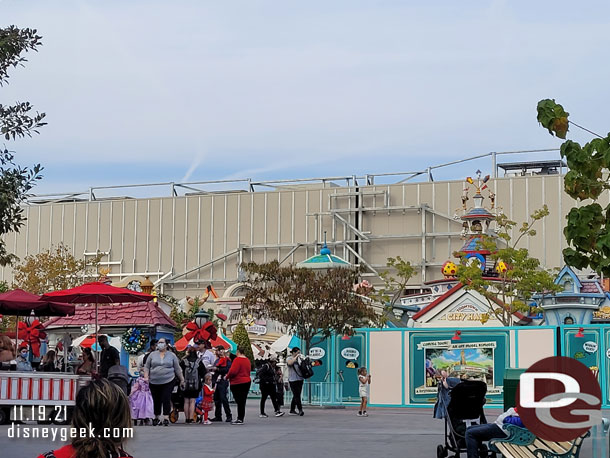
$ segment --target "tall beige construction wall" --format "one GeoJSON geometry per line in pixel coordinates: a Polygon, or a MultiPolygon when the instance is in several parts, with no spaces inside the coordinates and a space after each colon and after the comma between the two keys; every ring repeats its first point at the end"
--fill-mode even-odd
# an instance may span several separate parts
{"type": "MultiPolygon", "coordinates": [[[[381,186],[300,188],[294,187],[265,192],[220,192],[177,197],[34,204],[25,207],[27,222],[18,234],[9,234],[4,237],[9,249],[22,259],[63,241],[79,257],[100,251],[107,253],[103,260],[111,269],[111,275],[118,279],[134,274],[149,275],[153,281],[163,278],[164,288],[178,296],[195,293],[212,282],[219,291],[238,280],[238,263],[251,260],[259,262],[277,259],[297,263],[318,251],[325,232],[333,253],[355,263],[366,263],[372,283],[380,281],[372,272],[382,270],[390,256],[400,256],[421,267],[413,283],[439,278],[439,266],[461,247],[461,223],[452,218],[461,205],[463,181],[442,182],[408,183],[381,186]]],[[[574,203],[562,190],[562,177],[556,175],[496,179],[488,183],[497,196],[497,204],[512,219],[523,222],[532,211],[547,203],[551,213],[538,227],[538,235],[523,242],[548,268],[562,265],[561,249],[565,244],[562,232],[565,215],[574,203]]],[[[1,268],[1,279],[11,282],[11,267],[1,268]]]]}

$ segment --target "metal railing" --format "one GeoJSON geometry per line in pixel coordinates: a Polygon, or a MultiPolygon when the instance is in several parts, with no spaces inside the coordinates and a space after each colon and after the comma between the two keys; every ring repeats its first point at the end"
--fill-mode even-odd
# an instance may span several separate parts
{"type": "MultiPolygon", "coordinates": [[[[306,405],[325,406],[334,406],[343,404],[343,382],[319,382],[305,381],[303,386],[302,395],[302,403],[306,405]]],[[[250,389],[249,398],[260,399],[261,393],[258,384],[253,382],[250,389]]],[[[289,406],[292,399],[292,392],[287,388],[284,393],[284,405],[289,406]]],[[[228,400],[233,401],[232,396],[228,400]]]]}
{"type": "Polygon", "coordinates": [[[235,192],[255,192],[259,190],[280,189],[301,189],[303,185],[318,184],[323,187],[352,186],[371,186],[377,184],[399,184],[419,178],[429,182],[434,181],[432,171],[480,159],[491,158],[492,177],[497,179],[497,157],[503,155],[527,154],[557,152],[558,148],[539,149],[497,152],[490,152],[440,164],[428,166],[422,170],[399,172],[344,176],[270,180],[261,181],[250,178],[202,181],[181,183],[177,182],[168,182],[89,187],[88,191],[66,192],[47,194],[34,194],[29,197],[27,203],[34,204],[75,201],[86,201],[139,198],[162,197],[168,197],[235,192]],[[163,192],[154,192],[158,188],[163,192]]]}

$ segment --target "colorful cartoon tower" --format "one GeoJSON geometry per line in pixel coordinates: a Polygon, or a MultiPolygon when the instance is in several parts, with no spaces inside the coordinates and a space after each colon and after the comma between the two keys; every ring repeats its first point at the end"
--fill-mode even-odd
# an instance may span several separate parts
{"type": "MultiPolygon", "coordinates": [[[[467,177],[462,199],[463,205],[462,210],[464,214],[460,217],[463,222],[462,237],[467,240],[460,251],[466,259],[477,259],[479,262],[483,271],[493,273],[493,266],[487,265],[490,252],[482,246],[484,235],[490,235],[490,225],[496,216],[484,207],[484,198],[481,191],[488,190],[487,183],[490,178],[489,174],[481,179],[481,171],[477,170],[477,174],[476,183],[471,177],[467,177]],[[474,205],[471,209],[467,209],[466,203],[469,199],[468,195],[469,185],[475,187],[475,194],[473,198],[474,205]]],[[[493,212],[495,205],[495,195],[489,190],[489,198],[491,202],[491,209],[493,212]]]]}

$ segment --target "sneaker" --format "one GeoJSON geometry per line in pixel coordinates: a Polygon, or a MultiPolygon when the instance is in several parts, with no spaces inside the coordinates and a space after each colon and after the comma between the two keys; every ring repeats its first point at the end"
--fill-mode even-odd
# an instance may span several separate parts
{"type": "Polygon", "coordinates": [[[367,417],[368,417],[368,414],[365,410],[362,414],[362,416],[367,417]]]}
{"type": "Polygon", "coordinates": [[[362,414],[363,416],[362,411],[358,411],[358,416],[362,416],[362,414]]]}
{"type": "Polygon", "coordinates": [[[298,414],[300,416],[304,416],[304,411],[301,410],[298,414]]]}
{"type": "Polygon", "coordinates": [[[159,425],[160,422],[158,418],[154,418],[156,419],[153,419],[152,425],[155,426],[159,425]]]}
{"type": "Polygon", "coordinates": [[[259,418],[268,418],[268,415],[264,413],[263,413],[259,415],[259,418]]]}
{"type": "Polygon", "coordinates": [[[212,421],[208,420],[207,420],[202,423],[205,425],[211,425],[212,423],[212,421]]]}
{"type": "Polygon", "coordinates": [[[215,422],[221,422],[223,421],[222,418],[213,418],[210,420],[208,421],[215,422]]]}
{"type": "Polygon", "coordinates": [[[278,411],[276,412],[275,413],[275,417],[280,417],[284,415],[286,413],[284,412],[278,411]]]}
{"type": "Polygon", "coordinates": [[[231,422],[232,425],[242,425],[245,423],[241,420],[237,419],[237,420],[231,422]]]}
{"type": "Polygon", "coordinates": [[[163,426],[169,426],[169,420],[167,419],[166,418],[163,422],[163,426]]]}
{"type": "Polygon", "coordinates": [[[225,421],[225,422],[229,423],[233,423],[232,417],[227,417],[225,421]]]}
{"type": "Polygon", "coordinates": [[[289,415],[294,416],[299,415],[298,413],[294,411],[291,411],[290,410],[289,415]]]}

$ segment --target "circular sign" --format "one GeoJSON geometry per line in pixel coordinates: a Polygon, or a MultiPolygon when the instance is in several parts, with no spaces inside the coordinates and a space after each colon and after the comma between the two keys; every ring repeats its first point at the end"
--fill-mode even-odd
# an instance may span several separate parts
{"type": "Polygon", "coordinates": [[[586,433],[592,426],[601,422],[601,389],[596,377],[588,367],[573,358],[559,356],[542,359],[530,367],[520,378],[516,399],[518,412],[526,428],[538,437],[544,440],[563,442],[572,440],[586,433]]]}
{"type": "Polygon", "coordinates": [[[359,355],[359,351],[358,350],[354,348],[348,347],[349,348],[344,348],[341,352],[341,356],[346,359],[349,360],[355,360],[357,359],[359,355]]]}
{"type": "Polygon", "coordinates": [[[310,359],[315,360],[322,359],[325,355],[325,351],[323,348],[317,347],[312,347],[309,351],[309,355],[310,359]]]}
{"type": "Polygon", "coordinates": [[[590,353],[594,353],[596,352],[598,348],[598,344],[597,343],[592,341],[588,341],[583,344],[583,348],[585,352],[590,353]]]}

